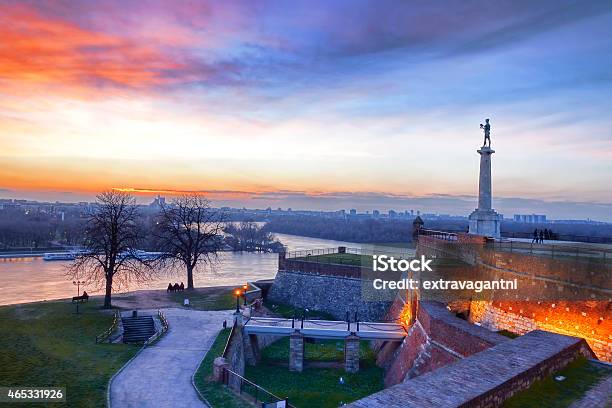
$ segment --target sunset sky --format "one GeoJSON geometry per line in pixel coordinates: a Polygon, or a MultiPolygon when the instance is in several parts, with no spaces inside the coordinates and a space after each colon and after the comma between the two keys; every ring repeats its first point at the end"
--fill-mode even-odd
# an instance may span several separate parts
{"type": "Polygon", "coordinates": [[[204,191],[221,204],[264,208],[268,206],[322,209],[410,209],[467,215],[476,205],[478,153],[483,138],[478,124],[490,117],[492,125],[494,206],[504,214],[540,212],[555,218],[589,218],[612,220],[612,1],[271,1],[0,1],[0,197],[73,201],[92,198],[95,192],[112,187],[162,195],[183,191],[204,191]]]}

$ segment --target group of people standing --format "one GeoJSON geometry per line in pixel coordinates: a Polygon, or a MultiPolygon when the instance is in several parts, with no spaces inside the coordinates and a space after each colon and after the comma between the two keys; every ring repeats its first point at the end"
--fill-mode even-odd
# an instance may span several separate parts
{"type": "Polygon", "coordinates": [[[545,239],[549,240],[553,239],[553,235],[552,231],[546,228],[542,230],[543,229],[538,229],[536,228],[533,233],[533,236],[532,243],[543,243],[545,239]]]}
{"type": "Polygon", "coordinates": [[[184,291],[185,287],[183,282],[181,282],[180,285],[177,283],[174,284],[174,285],[171,283],[170,282],[167,288],[167,292],[184,291]]]}

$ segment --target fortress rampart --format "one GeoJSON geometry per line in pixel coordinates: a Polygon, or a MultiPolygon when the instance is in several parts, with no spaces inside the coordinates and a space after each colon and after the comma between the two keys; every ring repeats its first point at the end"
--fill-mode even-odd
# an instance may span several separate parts
{"type": "Polygon", "coordinates": [[[446,269],[440,273],[447,275],[457,274],[463,276],[469,274],[471,279],[517,279],[519,283],[517,291],[496,291],[477,295],[473,294],[444,300],[457,312],[464,313],[470,321],[493,330],[507,330],[521,335],[533,330],[540,329],[566,335],[584,338],[600,360],[611,362],[612,358],[612,304],[610,300],[612,295],[610,263],[602,262],[602,258],[579,253],[572,257],[569,252],[557,255],[558,259],[537,254],[499,250],[476,238],[459,235],[456,240],[439,239],[432,236],[419,236],[417,254],[463,262],[466,266],[446,269]]]}

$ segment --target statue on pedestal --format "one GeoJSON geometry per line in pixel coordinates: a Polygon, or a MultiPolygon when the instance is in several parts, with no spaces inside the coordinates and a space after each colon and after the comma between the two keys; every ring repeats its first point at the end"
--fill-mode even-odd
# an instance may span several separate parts
{"type": "Polygon", "coordinates": [[[489,119],[486,119],[484,125],[480,123],[480,128],[484,130],[484,138],[483,147],[487,147],[487,140],[488,142],[488,147],[492,146],[491,145],[490,132],[490,126],[489,119]]]}

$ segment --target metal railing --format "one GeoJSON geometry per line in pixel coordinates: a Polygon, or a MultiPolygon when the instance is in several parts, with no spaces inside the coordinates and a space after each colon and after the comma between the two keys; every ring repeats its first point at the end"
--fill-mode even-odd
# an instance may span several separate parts
{"type": "Polygon", "coordinates": [[[108,340],[110,343],[110,337],[117,326],[119,321],[120,317],[119,311],[115,311],[115,312],[113,316],[113,321],[110,327],[102,333],[101,334],[96,336],[95,342],[96,344],[101,343],[108,340]]]}
{"type": "Polygon", "coordinates": [[[370,257],[374,255],[386,255],[393,256],[397,258],[406,258],[411,257],[411,252],[403,248],[399,248],[395,251],[391,250],[385,250],[384,247],[374,249],[360,248],[341,247],[339,248],[328,248],[294,251],[285,253],[285,259],[294,261],[311,262],[331,264],[359,266],[363,264],[371,266],[371,258],[365,259],[362,257],[370,257]]]}
{"type": "MultiPolygon", "coordinates": [[[[500,240],[489,239],[484,245],[472,243],[456,243],[463,248],[463,253],[470,252],[483,254],[480,250],[485,249],[500,252],[504,252],[519,253],[556,259],[575,260],[581,262],[586,262],[606,264],[612,264],[612,250],[595,244],[578,245],[571,243],[552,243],[556,241],[543,243],[525,242],[504,239],[500,240]]],[[[458,241],[458,234],[448,232],[431,230],[421,229],[418,235],[425,236],[444,241],[449,241],[454,242],[458,241]]]]}
{"type": "Polygon", "coordinates": [[[429,236],[434,238],[443,240],[448,241],[457,241],[458,237],[457,233],[451,232],[434,230],[426,229],[419,229],[418,231],[418,235],[429,236]]]}
{"type": "Polygon", "coordinates": [[[548,257],[556,259],[576,260],[586,262],[595,262],[605,264],[612,264],[612,249],[594,246],[593,247],[564,244],[535,243],[512,241],[494,241],[487,244],[485,247],[497,251],[528,254],[548,257]]]}
{"type": "Polygon", "coordinates": [[[392,333],[397,331],[395,327],[389,328],[387,325],[382,327],[373,325],[396,324],[401,325],[400,319],[396,318],[392,319],[382,319],[373,322],[361,321],[357,312],[350,313],[347,310],[345,320],[331,320],[307,319],[307,311],[302,311],[301,316],[298,317],[296,313],[290,318],[280,318],[258,317],[252,316],[247,319],[244,326],[252,322],[251,326],[256,326],[260,323],[268,324],[272,321],[281,327],[288,327],[288,323],[291,322],[291,329],[300,332],[309,324],[314,326],[327,327],[338,327],[342,324],[346,324],[346,331],[359,333],[361,324],[373,330],[392,333]],[[283,326],[283,322],[287,322],[287,326],[283,326]]]}
{"type": "Polygon", "coordinates": [[[221,356],[224,358],[227,358],[229,353],[230,345],[233,337],[237,329],[236,330],[237,323],[235,319],[234,322],[230,332],[230,334],[227,339],[223,352],[221,356]]]}
{"type": "MultiPolygon", "coordinates": [[[[612,237],[600,236],[574,235],[576,234],[566,234],[554,232],[550,232],[552,236],[549,236],[549,240],[556,241],[567,241],[576,242],[591,243],[608,244],[612,243],[612,237]]],[[[533,232],[502,232],[501,235],[505,238],[512,238],[533,239],[533,232]]]]}
{"type": "Polygon", "coordinates": [[[165,333],[169,330],[169,325],[167,320],[163,313],[159,309],[158,311],[158,317],[161,323],[162,327],[162,329],[153,334],[151,337],[144,342],[144,346],[148,346],[150,345],[157,340],[165,333]]]}
{"type": "Polygon", "coordinates": [[[297,408],[289,403],[287,398],[281,398],[235,372],[227,368],[223,368],[223,383],[233,390],[242,397],[255,403],[255,405],[262,403],[268,404],[282,401],[286,401],[286,407],[293,408],[297,408]]]}

